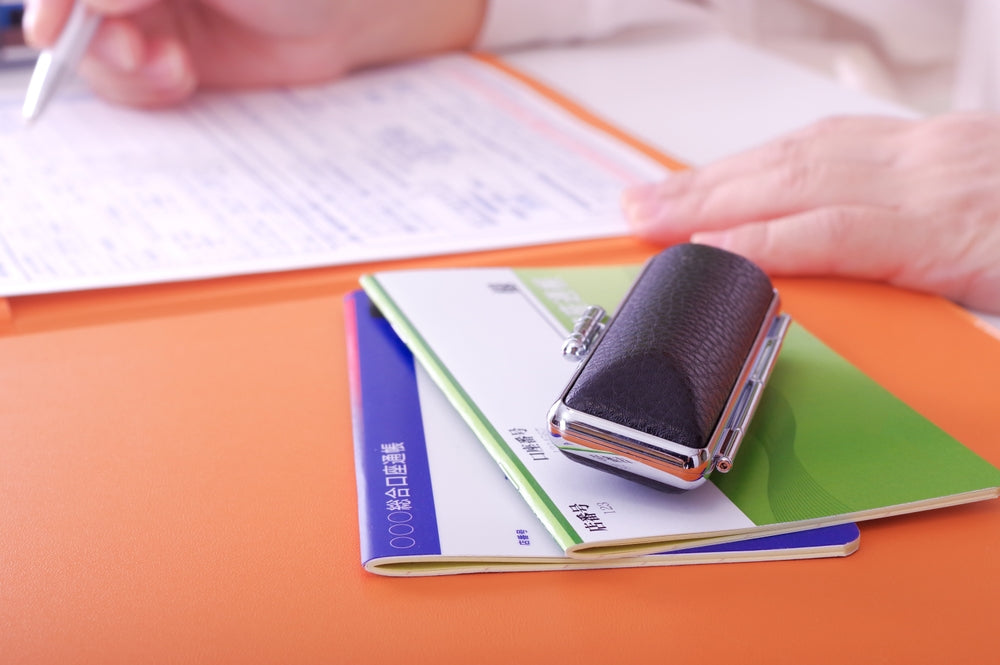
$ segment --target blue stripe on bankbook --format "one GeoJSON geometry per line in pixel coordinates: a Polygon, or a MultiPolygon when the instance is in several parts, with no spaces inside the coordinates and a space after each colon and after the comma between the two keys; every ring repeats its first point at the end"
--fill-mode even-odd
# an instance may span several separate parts
{"type": "Polygon", "coordinates": [[[360,391],[360,400],[355,396],[355,418],[360,417],[360,441],[355,442],[356,463],[360,463],[359,494],[365,502],[361,525],[363,561],[384,557],[440,554],[440,544],[413,357],[388,324],[374,308],[363,291],[348,295],[348,305],[354,308],[356,355],[358,376],[353,389],[360,391]]]}

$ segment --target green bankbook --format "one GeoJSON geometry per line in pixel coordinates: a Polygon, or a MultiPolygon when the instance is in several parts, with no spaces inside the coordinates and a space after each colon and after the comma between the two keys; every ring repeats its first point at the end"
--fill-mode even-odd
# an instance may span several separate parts
{"type": "Polygon", "coordinates": [[[612,311],[638,273],[639,266],[555,269],[457,269],[384,272],[362,277],[363,287],[568,556],[583,558],[626,556],[763,536],[967,503],[1000,496],[1000,471],[880,386],[794,322],[732,472],[712,475],[709,483],[689,492],[665,492],[568,460],[547,428],[546,413],[575,369],[560,355],[561,343],[579,312],[591,303],[612,311]]]}

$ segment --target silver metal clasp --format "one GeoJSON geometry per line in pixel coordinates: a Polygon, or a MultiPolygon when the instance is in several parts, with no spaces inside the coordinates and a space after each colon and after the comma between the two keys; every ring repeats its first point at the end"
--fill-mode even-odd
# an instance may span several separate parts
{"type": "MultiPolygon", "coordinates": [[[[786,314],[778,314],[771,322],[762,340],[755,347],[757,352],[749,360],[749,372],[741,388],[734,389],[735,404],[729,413],[721,432],[721,444],[715,459],[715,469],[723,473],[729,472],[759,401],[777,360],[779,351],[791,322],[790,317],[786,314]]],[[[775,303],[771,309],[777,308],[775,303]]]]}
{"type": "Polygon", "coordinates": [[[605,310],[599,306],[588,306],[582,315],[576,320],[572,331],[563,343],[562,352],[564,358],[571,361],[576,362],[584,359],[606,328],[604,321],[606,314],[605,310]]]}

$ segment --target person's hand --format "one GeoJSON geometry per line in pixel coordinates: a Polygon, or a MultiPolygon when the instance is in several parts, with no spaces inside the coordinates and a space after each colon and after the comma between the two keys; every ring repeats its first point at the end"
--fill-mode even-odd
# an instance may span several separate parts
{"type": "MultiPolygon", "coordinates": [[[[81,71],[98,93],[115,102],[140,106],[160,106],[183,100],[199,86],[238,87],[316,82],[331,79],[359,67],[469,46],[477,35],[487,0],[217,0],[80,0],[105,17],[81,65],[81,71]]],[[[72,0],[27,0],[24,24],[28,42],[40,48],[53,44],[70,12],[72,0]]]]}
{"type": "Polygon", "coordinates": [[[789,136],[707,166],[626,191],[622,200],[626,216],[638,236],[665,244],[685,240],[718,246],[748,257],[772,275],[835,275],[884,281],[903,287],[941,294],[968,307],[1000,313],[1000,114],[954,114],[921,121],[876,117],[849,117],[828,119],[789,136]]]}

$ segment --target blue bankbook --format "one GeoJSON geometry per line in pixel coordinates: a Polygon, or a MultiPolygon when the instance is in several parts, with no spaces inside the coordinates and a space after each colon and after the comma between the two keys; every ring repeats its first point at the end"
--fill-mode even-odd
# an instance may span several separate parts
{"type": "Polygon", "coordinates": [[[855,523],[629,558],[589,560],[568,558],[462,419],[362,291],[349,294],[346,304],[362,565],[370,572],[393,576],[419,576],[485,572],[654,566],[848,556],[858,548],[860,535],[855,523]]]}

